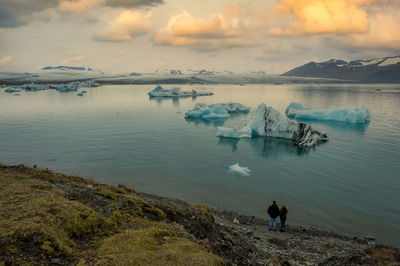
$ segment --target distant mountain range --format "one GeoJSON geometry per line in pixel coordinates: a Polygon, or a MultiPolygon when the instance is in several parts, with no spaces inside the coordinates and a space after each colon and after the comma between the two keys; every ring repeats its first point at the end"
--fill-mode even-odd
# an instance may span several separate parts
{"type": "Polygon", "coordinates": [[[45,66],[47,67],[43,67],[42,70],[69,70],[86,71],[91,71],[94,69],[90,68],[82,67],[64,66],[58,66],[54,67],[50,66],[45,66]]]}
{"type": "Polygon", "coordinates": [[[345,80],[360,82],[387,83],[400,83],[400,56],[396,56],[394,57],[389,57],[366,60],[357,60],[348,62],[341,60],[332,59],[328,61],[320,63],[311,62],[299,67],[293,69],[283,74],[283,76],[311,77],[322,78],[327,78],[345,80]]]}

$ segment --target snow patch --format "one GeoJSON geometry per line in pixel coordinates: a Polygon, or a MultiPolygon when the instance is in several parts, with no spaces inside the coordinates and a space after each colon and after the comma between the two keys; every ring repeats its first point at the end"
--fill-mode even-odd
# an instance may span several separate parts
{"type": "Polygon", "coordinates": [[[400,63],[400,57],[394,57],[390,58],[387,58],[382,62],[377,66],[383,67],[384,66],[392,65],[400,63]]]}

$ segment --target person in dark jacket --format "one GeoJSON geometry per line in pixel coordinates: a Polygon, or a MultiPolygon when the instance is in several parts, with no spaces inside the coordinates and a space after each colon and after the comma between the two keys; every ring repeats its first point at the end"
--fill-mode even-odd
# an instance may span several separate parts
{"type": "Polygon", "coordinates": [[[270,205],[268,209],[268,213],[270,217],[269,222],[269,230],[273,230],[276,231],[277,223],[277,221],[276,220],[280,213],[278,205],[277,205],[275,200],[274,200],[272,205],[270,205]]]}
{"type": "Polygon", "coordinates": [[[287,216],[288,211],[287,210],[286,204],[282,204],[282,206],[280,210],[280,231],[283,232],[284,232],[286,228],[285,224],[287,216]]]}

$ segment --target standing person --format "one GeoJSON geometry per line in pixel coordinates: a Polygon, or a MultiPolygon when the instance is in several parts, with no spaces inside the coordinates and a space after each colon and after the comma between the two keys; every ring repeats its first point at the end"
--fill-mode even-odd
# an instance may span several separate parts
{"type": "Polygon", "coordinates": [[[282,206],[280,210],[280,231],[283,232],[284,232],[286,228],[285,224],[287,216],[288,211],[287,210],[286,204],[284,204],[286,203],[282,204],[282,206]]]}
{"type": "Polygon", "coordinates": [[[272,205],[270,205],[268,209],[268,213],[270,217],[269,222],[269,230],[273,230],[276,231],[277,223],[276,219],[279,215],[279,209],[278,205],[277,205],[275,200],[274,200],[272,205]]]}

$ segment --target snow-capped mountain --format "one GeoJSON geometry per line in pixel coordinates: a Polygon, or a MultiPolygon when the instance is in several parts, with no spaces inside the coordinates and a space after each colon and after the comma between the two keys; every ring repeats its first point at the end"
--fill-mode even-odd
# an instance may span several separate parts
{"type": "Polygon", "coordinates": [[[338,60],[332,59],[328,61],[320,63],[311,62],[302,66],[293,69],[283,74],[285,76],[313,77],[338,79],[362,82],[392,83],[392,82],[396,83],[400,82],[400,56],[396,56],[394,57],[389,57],[366,60],[356,60],[348,62],[343,60],[338,60]]]}
{"type": "Polygon", "coordinates": [[[59,70],[66,71],[70,70],[83,71],[93,71],[93,69],[91,68],[82,67],[66,66],[54,66],[56,67],[50,66],[45,66],[47,67],[43,67],[42,70],[59,70]]]}

